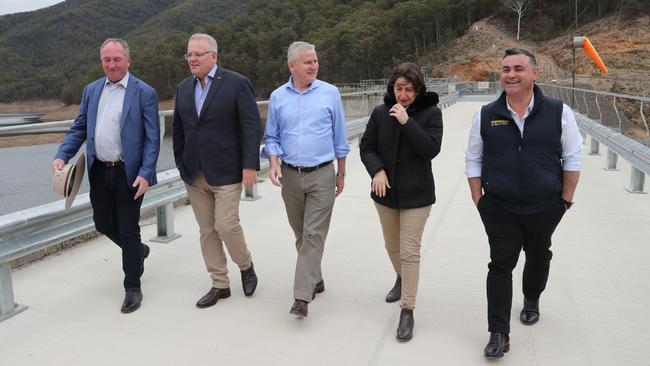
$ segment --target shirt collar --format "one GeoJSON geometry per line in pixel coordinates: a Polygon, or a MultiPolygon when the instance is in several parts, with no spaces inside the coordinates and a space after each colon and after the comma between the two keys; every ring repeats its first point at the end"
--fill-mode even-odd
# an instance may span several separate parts
{"type": "MultiPolygon", "coordinates": [[[[206,77],[208,77],[213,80],[216,73],[217,69],[217,64],[215,64],[206,77]]],[[[196,81],[200,80],[195,76],[194,79],[196,81]]]]}
{"type": "Polygon", "coordinates": [[[119,81],[116,83],[111,82],[108,78],[106,78],[105,85],[117,85],[117,84],[121,85],[126,89],[128,85],[128,82],[130,74],[128,71],[125,76],[119,81]]]}
{"type": "MultiPolygon", "coordinates": [[[[315,79],[303,93],[302,91],[303,94],[308,92],[319,87],[321,85],[321,81],[317,79],[315,79]]],[[[289,77],[289,81],[285,84],[287,88],[291,89],[299,93],[301,93],[299,90],[294,87],[293,80],[293,76],[289,77]]]]}
{"type": "MultiPolygon", "coordinates": [[[[526,113],[524,114],[528,115],[532,110],[534,106],[535,96],[534,98],[534,93],[533,93],[529,104],[526,110],[526,113]]],[[[510,105],[506,96],[506,102],[507,108],[510,113],[516,113],[510,106],[510,105]]]]}

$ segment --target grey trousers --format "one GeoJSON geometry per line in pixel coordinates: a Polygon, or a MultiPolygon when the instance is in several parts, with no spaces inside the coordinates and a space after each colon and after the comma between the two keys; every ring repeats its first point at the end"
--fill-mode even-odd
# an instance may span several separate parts
{"type": "Polygon", "coordinates": [[[333,163],[314,171],[307,173],[301,173],[283,165],[281,169],[282,196],[284,201],[289,223],[294,233],[296,240],[297,259],[294,282],[294,299],[311,302],[316,283],[322,279],[321,264],[325,242],[329,228],[331,216],[335,199],[335,172],[333,163]]]}

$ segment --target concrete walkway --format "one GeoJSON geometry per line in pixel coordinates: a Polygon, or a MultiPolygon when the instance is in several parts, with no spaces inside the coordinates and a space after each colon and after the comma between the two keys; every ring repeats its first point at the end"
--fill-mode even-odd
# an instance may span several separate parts
{"type": "MultiPolygon", "coordinates": [[[[438,202],[434,205],[423,239],[421,276],[413,341],[403,344],[395,340],[399,306],[382,300],[395,279],[384,248],[377,216],[369,196],[369,179],[354,148],[349,157],[345,191],[337,200],[323,263],[326,289],[310,306],[308,319],[299,320],[290,315],[295,251],[279,190],[267,181],[258,185],[262,200],[241,203],[241,219],[261,282],[253,298],[243,296],[238,268],[231,264],[233,296],[208,309],[197,309],[193,303],[209,289],[211,283],[203,265],[198,242],[198,229],[190,206],[175,210],[176,230],[184,236],[168,244],[148,243],[152,248],[143,279],[144,302],[141,309],[127,316],[118,312],[123,298],[121,263],[117,247],[102,237],[14,272],[15,299],[30,309],[0,324],[0,364],[4,366],[25,365],[312,365],[492,365],[482,355],[487,338],[485,287],[488,257],[487,241],[477,213],[470,199],[464,172],[464,151],[471,116],[481,103],[464,101],[444,110],[443,152],[433,162],[438,202]]],[[[624,188],[629,178],[626,164],[617,172],[603,171],[604,157],[585,155],[583,172],[574,205],[554,235],[554,255],[549,283],[541,301],[542,320],[532,327],[521,325],[517,319],[521,306],[521,261],[514,276],[515,289],[510,352],[499,363],[503,365],[648,365],[650,358],[650,265],[650,196],[627,193],[624,188]]],[[[144,239],[155,237],[155,224],[143,227],[144,239]]]]}

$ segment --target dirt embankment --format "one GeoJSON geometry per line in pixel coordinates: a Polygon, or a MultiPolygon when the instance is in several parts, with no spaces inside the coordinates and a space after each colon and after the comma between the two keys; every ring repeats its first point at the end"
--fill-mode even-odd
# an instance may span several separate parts
{"type": "MultiPolygon", "coordinates": [[[[465,34],[452,42],[447,48],[420,59],[421,64],[429,64],[435,76],[456,76],[462,80],[498,81],[500,72],[500,65],[504,49],[512,47],[520,47],[530,50],[536,55],[540,68],[539,82],[555,82],[562,85],[571,85],[571,75],[573,68],[573,52],[571,44],[572,35],[563,35],[548,41],[540,42],[526,40],[516,41],[514,33],[505,30],[509,28],[492,17],[475,22],[465,34]]],[[[582,88],[640,96],[650,96],[650,17],[646,16],[633,19],[627,19],[613,15],[584,25],[577,30],[576,34],[587,36],[598,52],[609,70],[609,74],[605,77],[581,49],[576,50],[576,85],[582,88]]],[[[641,102],[624,99],[618,99],[616,105],[625,117],[624,131],[635,139],[647,139],[647,134],[643,120],[639,112],[641,102]]],[[[644,107],[646,120],[650,120],[650,103],[646,103],[644,107]]],[[[604,101],[612,106],[611,100],[604,101]]]]}

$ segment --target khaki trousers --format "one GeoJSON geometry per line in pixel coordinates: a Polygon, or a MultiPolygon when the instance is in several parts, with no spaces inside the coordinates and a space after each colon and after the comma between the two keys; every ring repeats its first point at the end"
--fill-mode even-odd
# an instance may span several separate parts
{"type": "Polygon", "coordinates": [[[210,186],[205,179],[203,173],[199,172],[196,179],[192,185],[186,185],[188,194],[200,231],[200,241],[203,258],[207,269],[213,281],[213,287],[220,288],[229,288],[227,260],[223,247],[224,243],[233,261],[243,270],[250,268],[252,261],[239,220],[239,205],[242,188],[242,183],[219,186],[210,186]]]}
{"type": "Polygon", "coordinates": [[[382,228],[386,249],[396,274],[402,278],[401,297],[401,308],[414,309],[419,279],[420,255],[421,241],[424,227],[430,213],[431,205],[419,208],[409,209],[393,209],[375,202],[382,228]]]}
{"type": "Polygon", "coordinates": [[[282,178],[282,196],[285,204],[288,220],[296,238],[297,259],[294,282],[294,299],[311,302],[316,283],[322,279],[321,264],[325,241],[328,233],[335,197],[335,173],[333,163],[314,171],[307,173],[301,173],[285,166],[281,166],[282,178]]]}

